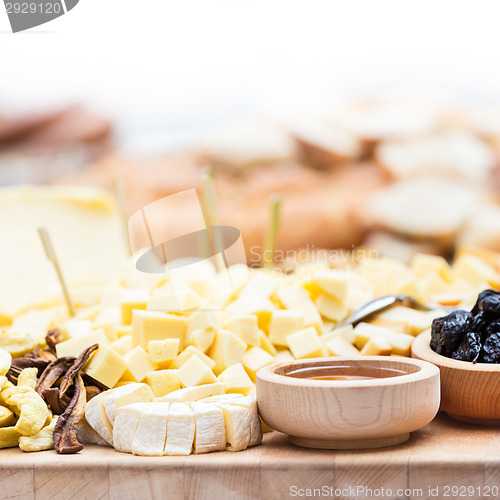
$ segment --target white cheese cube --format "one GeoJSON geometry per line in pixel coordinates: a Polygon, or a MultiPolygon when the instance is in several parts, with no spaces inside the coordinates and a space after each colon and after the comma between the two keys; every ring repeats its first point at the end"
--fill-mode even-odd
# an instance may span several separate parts
{"type": "Polygon", "coordinates": [[[153,401],[154,397],[152,390],[147,384],[132,383],[116,389],[103,399],[103,404],[108,420],[113,427],[117,410],[123,406],[134,403],[144,403],[153,401]]]}
{"type": "Polygon", "coordinates": [[[161,402],[151,402],[145,405],[141,413],[135,436],[132,443],[132,453],[136,455],[149,456],[163,456],[164,452],[167,435],[167,424],[169,413],[169,403],[161,402]]]}
{"type": "Polygon", "coordinates": [[[246,449],[248,447],[250,439],[250,432],[251,416],[249,410],[244,407],[228,404],[214,403],[223,410],[226,435],[227,449],[230,451],[238,451],[246,449]]]}
{"type": "Polygon", "coordinates": [[[164,455],[189,455],[192,449],[195,435],[195,422],[194,413],[190,406],[184,403],[172,403],[169,409],[167,423],[167,437],[164,450],[164,455]]]}
{"type": "Polygon", "coordinates": [[[225,394],[227,388],[226,384],[220,382],[180,389],[172,392],[160,398],[155,399],[158,401],[177,402],[195,401],[206,398],[225,394]]]}
{"type": "Polygon", "coordinates": [[[142,413],[150,403],[133,403],[119,408],[116,413],[114,425],[112,431],[112,442],[115,449],[122,452],[132,453],[132,447],[142,413]]]}
{"type": "Polygon", "coordinates": [[[196,428],[194,442],[194,453],[198,454],[224,450],[226,446],[226,437],[223,410],[214,405],[209,403],[193,402],[190,405],[193,411],[196,424],[196,428]]]}

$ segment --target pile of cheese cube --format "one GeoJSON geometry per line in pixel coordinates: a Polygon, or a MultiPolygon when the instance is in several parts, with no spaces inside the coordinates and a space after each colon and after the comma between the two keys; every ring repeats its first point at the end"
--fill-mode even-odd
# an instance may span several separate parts
{"type": "Polygon", "coordinates": [[[59,303],[31,310],[16,317],[8,331],[43,337],[48,328],[60,327],[64,340],[57,345],[57,356],[77,356],[90,345],[98,342],[99,348],[84,369],[87,373],[110,388],[133,383],[145,382],[156,397],[162,397],[176,390],[221,382],[227,385],[227,393],[253,394],[257,370],[272,363],[304,358],[326,356],[393,355],[409,356],[414,336],[430,327],[432,320],[444,311],[422,312],[403,307],[393,308],[354,328],[341,325],[357,309],[374,298],[393,293],[405,293],[423,301],[466,308],[482,289],[500,286],[500,279],[493,254],[462,251],[451,267],[442,257],[417,254],[410,266],[387,258],[360,261],[352,268],[330,268],[327,261],[300,265],[294,274],[234,267],[233,276],[248,274],[248,278],[238,283],[230,294],[221,298],[217,293],[219,273],[207,262],[201,262],[184,271],[180,267],[181,282],[177,281],[177,298],[181,297],[183,306],[180,310],[158,309],[162,305],[168,304],[172,294],[171,282],[162,275],[150,275],[137,271],[131,262],[114,283],[73,286],[72,292],[77,308],[76,316],[69,319],[62,316],[63,305],[59,303]]]}
{"type": "Polygon", "coordinates": [[[78,437],[84,441],[99,444],[109,444],[119,451],[148,456],[200,454],[217,451],[240,451],[260,443],[262,439],[262,430],[255,397],[235,394],[225,394],[225,384],[217,383],[177,390],[161,398],[155,398],[149,386],[141,383],[132,383],[124,386],[106,391],[91,399],[86,407],[85,420],[78,437]],[[95,432],[94,437],[88,426],[95,432]]]}

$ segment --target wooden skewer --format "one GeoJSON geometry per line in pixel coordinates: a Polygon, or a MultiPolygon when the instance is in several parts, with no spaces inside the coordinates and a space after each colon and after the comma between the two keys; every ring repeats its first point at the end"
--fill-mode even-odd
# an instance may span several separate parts
{"type": "Polygon", "coordinates": [[[205,220],[207,228],[210,250],[207,252],[211,255],[220,255],[222,258],[216,258],[216,264],[219,271],[220,271],[228,267],[219,230],[217,229],[212,230],[212,228],[218,226],[216,214],[216,202],[214,178],[214,172],[212,167],[206,167],[201,176],[201,194],[202,210],[205,220]]]}
{"type": "Polygon", "coordinates": [[[64,278],[59,261],[54,250],[48,231],[45,227],[39,227],[38,231],[46,256],[49,261],[51,261],[55,268],[63,293],[67,306],[71,316],[75,316],[75,309],[69,293],[69,291],[64,278]]]}
{"type": "Polygon", "coordinates": [[[276,243],[276,238],[279,226],[281,199],[279,193],[275,193],[269,197],[270,209],[270,213],[269,222],[265,239],[263,255],[263,266],[266,268],[271,268],[274,262],[276,243]]]}
{"type": "Polygon", "coordinates": [[[125,241],[126,248],[129,256],[132,256],[132,250],[130,241],[130,237],[128,225],[128,220],[127,216],[125,196],[123,182],[121,178],[117,176],[114,180],[114,190],[118,205],[122,227],[123,236],[125,241]]]}

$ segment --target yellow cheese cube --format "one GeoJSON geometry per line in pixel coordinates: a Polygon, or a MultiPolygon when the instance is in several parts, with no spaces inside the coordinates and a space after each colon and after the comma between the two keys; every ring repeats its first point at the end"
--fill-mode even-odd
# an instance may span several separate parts
{"type": "Polygon", "coordinates": [[[258,328],[268,332],[269,323],[273,312],[276,308],[269,298],[258,296],[250,296],[252,297],[239,298],[227,306],[226,311],[232,317],[252,315],[257,315],[258,328]]]}
{"type": "Polygon", "coordinates": [[[74,338],[80,337],[91,333],[93,329],[93,325],[91,321],[87,320],[79,320],[71,319],[61,326],[60,331],[64,340],[68,340],[74,338]]]}
{"type": "Polygon", "coordinates": [[[283,346],[287,346],[286,336],[292,333],[303,329],[304,325],[304,316],[298,312],[286,310],[278,310],[272,313],[269,328],[269,339],[274,345],[283,346]]]}
{"type": "Polygon", "coordinates": [[[355,344],[358,349],[362,349],[369,340],[374,337],[383,337],[392,348],[392,353],[404,356],[410,356],[411,352],[411,346],[414,336],[403,333],[396,333],[388,329],[366,323],[360,323],[354,328],[355,340],[355,344]]]}
{"type": "Polygon", "coordinates": [[[269,298],[273,293],[277,285],[277,283],[275,279],[264,271],[254,271],[249,277],[249,278],[240,291],[239,296],[243,298],[254,297],[262,297],[269,298]]]}
{"type": "Polygon", "coordinates": [[[486,282],[493,288],[500,289],[500,276],[493,267],[479,258],[472,255],[461,255],[453,264],[452,269],[452,274],[454,279],[462,278],[468,281],[473,286],[479,286],[482,282],[486,282]]]}
{"type": "Polygon", "coordinates": [[[335,356],[350,357],[360,357],[360,352],[355,347],[342,336],[339,335],[332,338],[325,343],[325,346],[329,355],[335,356]]]}
{"type": "Polygon", "coordinates": [[[411,357],[411,346],[415,337],[403,333],[399,333],[395,334],[386,340],[392,349],[392,354],[395,354],[406,357],[411,357]]]}
{"type": "Polygon", "coordinates": [[[176,338],[180,340],[180,348],[182,349],[186,344],[186,336],[187,320],[182,316],[172,314],[168,314],[155,311],[139,311],[135,310],[132,316],[132,340],[134,345],[140,345],[143,349],[147,349],[148,343],[152,340],[163,340],[169,338],[176,338]]]}
{"type": "Polygon", "coordinates": [[[114,349],[119,355],[124,356],[127,352],[131,351],[133,347],[132,344],[132,340],[131,335],[129,335],[121,337],[110,344],[110,347],[114,349]]]}
{"type": "Polygon", "coordinates": [[[115,341],[118,337],[116,331],[115,325],[111,323],[99,323],[95,322],[93,326],[94,330],[98,329],[102,329],[104,332],[109,342],[111,342],[115,341]]]}
{"type": "Polygon", "coordinates": [[[77,357],[87,348],[95,344],[99,344],[99,346],[105,345],[109,343],[103,329],[93,331],[89,334],[84,335],[56,344],[56,352],[58,357],[72,356],[77,357]]]}
{"type": "Polygon", "coordinates": [[[339,336],[344,338],[348,343],[353,344],[355,339],[354,336],[354,330],[352,325],[349,324],[344,326],[336,328],[333,330],[320,336],[321,340],[324,344],[333,338],[339,336]]]}
{"type": "Polygon", "coordinates": [[[166,395],[181,388],[181,385],[177,377],[177,370],[167,369],[169,370],[160,370],[151,372],[147,374],[145,381],[151,388],[155,397],[161,397],[166,395]]]}
{"type": "Polygon", "coordinates": [[[419,280],[419,295],[425,298],[429,297],[436,294],[440,294],[449,292],[451,287],[450,284],[437,275],[430,275],[426,277],[419,280]]]}
{"type": "Polygon", "coordinates": [[[117,335],[118,338],[120,338],[124,336],[131,335],[131,325],[116,325],[115,328],[117,335]]]}
{"type": "Polygon", "coordinates": [[[195,347],[202,352],[205,353],[209,350],[212,345],[215,338],[216,330],[210,327],[208,328],[193,331],[190,336],[190,344],[195,347]]]}
{"type": "Polygon", "coordinates": [[[370,338],[361,351],[361,354],[369,356],[372,355],[376,356],[381,355],[390,355],[392,351],[392,348],[386,340],[382,337],[375,337],[370,338]]]}
{"type": "Polygon", "coordinates": [[[215,366],[215,361],[197,349],[193,346],[189,346],[177,356],[174,360],[171,365],[172,368],[181,368],[185,362],[187,362],[193,355],[198,357],[202,362],[206,364],[209,369],[213,369],[215,366]]]}
{"type": "Polygon", "coordinates": [[[247,346],[239,337],[229,330],[219,330],[216,334],[215,340],[210,351],[210,357],[214,360],[216,364],[213,370],[216,375],[218,375],[227,368],[241,361],[242,358],[246,350],[247,346]]]}
{"type": "Polygon", "coordinates": [[[131,325],[132,317],[132,310],[145,310],[148,301],[150,297],[149,293],[145,290],[141,289],[129,289],[127,290],[123,290],[120,299],[121,321],[122,325],[131,325]]]}
{"type": "Polygon", "coordinates": [[[304,326],[314,326],[319,334],[323,332],[323,324],[322,319],[315,305],[308,295],[307,291],[297,284],[291,284],[278,287],[276,293],[276,297],[285,308],[300,313],[304,316],[304,326]]]}
{"type": "Polygon", "coordinates": [[[162,340],[153,340],[148,343],[148,351],[152,362],[157,364],[169,362],[173,360],[177,357],[179,351],[180,341],[179,339],[166,339],[162,340]]]}
{"type": "Polygon", "coordinates": [[[98,305],[82,308],[78,308],[77,312],[73,318],[75,320],[80,320],[84,321],[86,320],[90,321],[94,321],[102,310],[102,306],[98,305]]]}
{"type": "Polygon", "coordinates": [[[347,280],[338,276],[338,273],[327,271],[322,271],[319,275],[312,278],[303,283],[304,288],[313,293],[316,297],[322,293],[325,293],[339,300],[344,300],[347,294],[347,280]]]}
{"type": "Polygon", "coordinates": [[[211,369],[197,356],[193,354],[178,370],[177,376],[183,387],[188,387],[197,386],[205,384],[216,383],[217,379],[211,369]]]}
{"type": "Polygon", "coordinates": [[[137,382],[142,382],[148,373],[155,370],[155,366],[152,362],[147,352],[140,346],[136,346],[131,351],[124,355],[123,359],[126,363],[127,367],[122,376],[122,380],[131,380],[137,382]]]}
{"type": "Polygon", "coordinates": [[[320,357],[324,355],[323,346],[319,336],[314,327],[310,327],[288,335],[287,340],[290,350],[296,359],[300,359],[314,357],[320,357]]]}
{"type": "Polygon", "coordinates": [[[111,348],[104,344],[100,344],[98,349],[86,365],[83,371],[98,381],[110,388],[114,387],[127,368],[127,364],[122,357],[111,348]]]}
{"type": "Polygon", "coordinates": [[[333,297],[329,295],[323,293],[318,296],[315,302],[315,304],[320,314],[325,318],[335,321],[341,321],[346,317],[348,313],[348,309],[346,304],[344,300],[333,297]]]}
{"type": "Polygon", "coordinates": [[[244,316],[239,316],[233,317],[223,322],[222,329],[230,330],[243,340],[247,345],[254,346],[260,345],[258,322],[258,319],[256,315],[246,315],[244,316]]]}
{"type": "Polygon", "coordinates": [[[259,347],[268,353],[273,356],[278,352],[267,336],[262,330],[259,330],[259,347]]]}
{"type": "Polygon", "coordinates": [[[241,363],[237,363],[222,372],[218,378],[219,381],[225,383],[227,386],[226,393],[240,393],[247,396],[253,388],[254,384],[241,363]]]}
{"type": "Polygon", "coordinates": [[[148,300],[146,308],[148,310],[152,310],[184,314],[197,309],[203,306],[203,300],[193,291],[189,289],[172,291],[167,292],[161,291],[153,292],[153,297],[148,300]]]}
{"type": "Polygon", "coordinates": [[[416,277],[419,279],[425,278],[431,275],[436,275],[448,283],[451,277],[450,267],[446,260],[443,257],[435,255],[423,254],[419,253],[414,256],[410,265],[416,277]]]}
{"type": "Polygon", "coordinates": [[[397,306],[384,311],[377,315],[377,319],[385,320],[389,322],[393,322],[393,326],[387,325],[390,328],[398,332],[402,332],[412,335],[416,335],[431,327],[432,319],[427,312],[401,306],[397,306]]]}
{"type": "Polygon", "coordinates": [[[195,331],[199,330],[210,329],[219,330],[222,326],[222,313],[217,311],[203,310],[199,310],[190,315],[187,321],[187,335],[189,339],[191,335],[195,331]]]}
{"type": "Polygon", "coordinates": [[[258,347],[253,347],[246,351],[242,359],[242,364],[254,382],[256,381],[256,374],[259,369],[265,366],[272,364],[274,361],[274,357],[262,349],[258,347]]]}
{"type": "Polygon", "coordinates": [[[288,349],[283,349],[285,350],[278,351],[276,355],[274,357],[275,362],[278,363],[292,361],[295,359],[291,353],[288,349]]]}

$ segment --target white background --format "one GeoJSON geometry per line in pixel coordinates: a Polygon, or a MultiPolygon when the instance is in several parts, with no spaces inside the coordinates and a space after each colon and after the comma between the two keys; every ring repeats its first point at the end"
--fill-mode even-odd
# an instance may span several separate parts
{"type": "Polygon", "coordinates": [[[80,5],[60,19],[25,33],[11,34],[4,6],[0,5],[0,114],[76,101],[85,102],[116,120],[123,146],[131,148],[160,147],[217,121],[271,107],[289,106],[314,100],[400,89],[438,89],[468,98],[500,99],[500,3],[496,0],[455,1],[349,0],[304,1],[178,0],[80,0],[80,5]]]}

